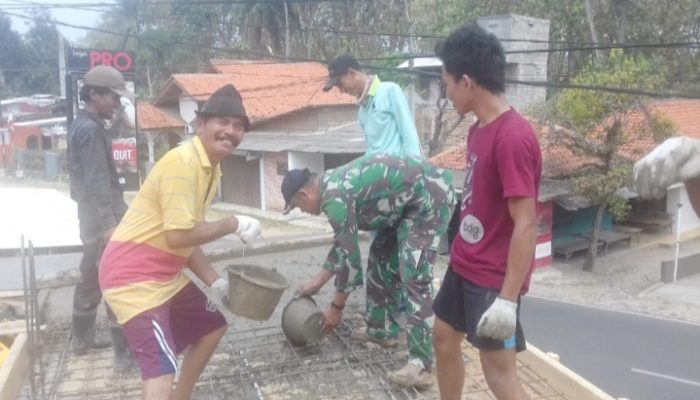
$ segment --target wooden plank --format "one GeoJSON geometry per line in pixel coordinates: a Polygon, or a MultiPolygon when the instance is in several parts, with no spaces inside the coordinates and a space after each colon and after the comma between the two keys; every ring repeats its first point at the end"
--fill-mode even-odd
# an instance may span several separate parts
{"type": "Polygon", "coordinates": [[[0,369],[0,400],[15,400],[20,393],[29,364],[29,354],[27,342],[27,334],[21,333],[15,337],[8,356],[0,369]]]}
{"type": "Polygon", "coordinates": [[[518,354],[518,359],[533,369],[540,377],[544,379],[553,387],[564,394],[566,398],[578,400],[615,400],[614,398],[603,391],[559,362],[544,353],[540,349],[527,342],[527,350],[518,354]]]}

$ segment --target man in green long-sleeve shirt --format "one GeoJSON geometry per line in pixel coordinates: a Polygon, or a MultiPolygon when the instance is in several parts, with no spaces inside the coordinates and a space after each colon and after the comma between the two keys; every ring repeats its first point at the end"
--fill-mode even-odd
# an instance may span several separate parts
{"type": "Polygon", "coordinates": [[[363,273],[358,238],[358,230],[370,230],[378,232],[370,250],[367,275],[368,335],[374,335],[374,342],[384,345],[396,344],[399,330],[397,318],[400,304],[405,304],[409,363],[401,369],[390,373],[387,378],[400,385],[424,388],[432,384],[433,355],[431,335],[432,317],[432,270],[437,254],[438,243],[448,224],[455,201],[451,174],[428,163],[414,158],[383,155],[366,155],[350,163],[327,172],[322,176],[298,169],[289,171],[283,180],[282,189],[287,211],[295,207],[314,215],[325,213],[334,231],[335,240],[322,269],[315,278],[301,286],[298,292],[301,296],[314,294],[335,274],[336,295],[324,315],[324,329],[331,330],[340,324],[343,309],[349,293],[363,284],[363,273]],[[397,268],[391,268],[390,259],[396,260],[397,268]]]}

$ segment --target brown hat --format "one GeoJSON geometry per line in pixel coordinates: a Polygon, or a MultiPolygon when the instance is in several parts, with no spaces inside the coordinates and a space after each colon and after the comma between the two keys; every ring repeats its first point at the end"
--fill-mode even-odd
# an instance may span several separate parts
{"type": "Polygon", "coordinates": [[[244,119],[246,132],[249,127],[249,121],[240,94],[232,84],[227,84],[216,91],[212,95],[203,105],[200,110],[194,112],[199,117],[235,117],[244,119]]]}
{"type": "Polygon", "coordinates": [[[107,88],[120,96],[133,99],[135,94],[127,89],[124,77],[119,71],[112,67],[101,65],[93,68],[84,75],[84,84],[94,86],[107,88]]]}

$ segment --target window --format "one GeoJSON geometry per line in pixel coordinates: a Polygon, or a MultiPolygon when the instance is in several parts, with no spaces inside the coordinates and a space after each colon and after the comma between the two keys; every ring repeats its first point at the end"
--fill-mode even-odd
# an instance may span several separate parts
{"type": "Polygon", "coordinates": [[[276,163],[277,169],[277,174],[280,175],[285,175],[288,171],[288,163],[286,162],[278,162],[276,163]]]}

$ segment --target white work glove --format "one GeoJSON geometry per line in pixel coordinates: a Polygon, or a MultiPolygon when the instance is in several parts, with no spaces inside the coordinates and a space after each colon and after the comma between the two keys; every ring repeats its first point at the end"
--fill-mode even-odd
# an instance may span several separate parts
{"type": "Polygon", "coordinates": [[[260,222],[256,219],[251,217],[245,216],[235,216],[238,222],[238,226],[235,234],[239,236],[244,243],[246,243],[255,239],[261,234],[261,227],[260,222]]]}
{"type": "Polygon", "coordinates": [[[210,287],[213,292],[217,297],[224,305],[228,303],[229,289],[229,285],[228,281],[227,281],[222,278],[218,278],[217,280],[212,283],[210,287]]]}
{"type": "Polygon", "coordinates": [[[481,317],[477,327],[477,336],[500,340],[506,340],[514,335],[516,327],[516,319],[517,303],[498,297],[497,297],[493,303],[481,317]]]}
{"type": "Polygon", "coordinates": [[[682,182],[700,175],[700,140],[683,137],[675,137],[666,140],[647,155],[636,163],[634,167],[634,178],[638,194],[643,198],[662,198],[668,187],[675,183],[682,182]]]}

